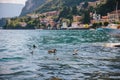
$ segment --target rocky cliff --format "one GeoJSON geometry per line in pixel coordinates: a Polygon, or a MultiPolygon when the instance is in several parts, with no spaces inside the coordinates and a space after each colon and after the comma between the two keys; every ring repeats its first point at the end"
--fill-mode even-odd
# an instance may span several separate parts
{"type": "Polygon", "coordinates": [[[20,16],[23,16],[34,11],[40,6],[44,4],[46,0],[28,0],[25,5],[24,8],[23,8],[21,13],[20,16]]]}
{"type": "Polygon", "coordinates": [[[21,16],[23,16],[29,13],[34,12],[40,13],[48,11],[56,10],[63,7],[64,6],[74,6],[78,5],[82,2],[87,1],[97,1],[95,0],[28,0],[26,3],[26,4],[21,13],[21,16]]]}

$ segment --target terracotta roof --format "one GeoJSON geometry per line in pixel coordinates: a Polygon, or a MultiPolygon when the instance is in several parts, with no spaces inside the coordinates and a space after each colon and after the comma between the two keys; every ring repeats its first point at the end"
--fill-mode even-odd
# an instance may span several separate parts
{"type": "Polygon", "coordinates": [[[108,19],[108,16],[102,16],[102,19],[108,19]]]}
{"type": "MultiPolygon", "coordinates": [[[[110,14],[115,14],[116,13],[116,9],[115,11],[110,12],[110,14]]],[[[120,13],[120,10],[117,10],[118,13],[120,13]]]]}

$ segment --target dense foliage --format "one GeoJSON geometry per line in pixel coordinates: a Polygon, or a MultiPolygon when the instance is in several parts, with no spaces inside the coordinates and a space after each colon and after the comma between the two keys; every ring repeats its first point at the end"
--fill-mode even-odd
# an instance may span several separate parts
{"type": "Polygon", "coordinates": [[[57,10],[64,7],[71,7],[79,5],[81,2],[86,1],[86,2],[89,1],[97,1],[95,0],[47,0],[49,1],[45,1],[47,2],[42,5],[43,6],[39,6],[39,7],[36,11],[36,12],[40,12],[40,13],[48,11],[57,10]]]}
{"type": "Polygon", "coordinates": [[[117,2],[118,2],[118,8],[117,9],[120,9],[120,0],[107,0],[107,3],[102,5],[99,5],[97,8],[97,13],[102,14],[100,15],[105,15],[109,12],[116,10],[117,2]]]}
{"type": "MultiPolygon", "coordinates": [[[[96,12],[102,15],[106,15],[109,11],[110,12],[114,10],[116,10],[117,1],[120,5],[120,1],[120,0],[106,0],[108,1],[104,4],[100,4],[95,7],[91,6],[89,6],[88,1],[97,1],[95,0],[46,0],[44,4],[41,6],[39,6],[35,11],[34,9],[34,13],[41,13],[49,11],[53,11],[56,10],[60,12],[61,13],[57,16],[53,16],[53,18],[52,18],[56,23],[59,22],[60,22],[59,26],[60,24],[61,26],[62,22],[67,22],[68,26],[71,26],[71,24],[73,21],[73,16],[78,15],[78,16],[82,16],[82,18],[80,22],[84,24],[90,24],[90,20],[93,18],[90,16],[90,12],[91,12],[95,13],[93,12],[98,11],[96,12]],[[84,3],[81,8],[78,8],[78,5],[82,2],[84,1],[84,3]]],[[[50,24],[49,23],[47,27],[45,23],[41,23],[40,21],[40,17],[34,19],[34,18],[27,17],[25,16],[26,17],[14,18],[13,18],[7,21],[7,24],[3,27],[6,29],[33,29],[38,28],[47,29],[49,25],[50,28],[50,24]],[[24,22],[28,25],[24,27],[20,25],[20,22],[24,22]]],[[[96,28],[101,26],[105,26],[108,25],[108,22],[104,22],[106,23],[97,23],[93,24],[93,26],[91,27],[96,28]]],[[[118,9],[120,9],[120,6],[119,4],[118,6],[118,9]]],[[[43,18],[46,16],[41,16],[41,18],[43,18]]],[[[43,1],[45,0],[41,0],[43,1]]]]}
{"type": "Polygon", "coordinates": [[[7,24],[2,28],[7,29],[34,29],[36,27],[33,27],[39,24],[37,23],[39,23],[37,19],[32,19],[29,17],[24,17],[20,18],[15,18],[9,19],[7,20],[7,24]],[[26,26],[21,26],[20,24],[21,22],[24,22],[28,25],[26,26]]]}

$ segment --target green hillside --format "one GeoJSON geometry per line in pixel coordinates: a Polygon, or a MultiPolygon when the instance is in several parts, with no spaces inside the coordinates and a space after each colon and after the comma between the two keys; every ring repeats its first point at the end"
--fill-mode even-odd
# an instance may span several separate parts
{"type": "Polygon", "coordinates": [[[98,13],[102,15],[105,15],[109,12],[116,10],[116,5],[118,10],[119,8],[120,10],[120,0],[107,0],[106,4],[100,5],[96,8],[97,12],[98,13]],[[118,7],[117,5],[118,2],[118,7]]]}
{"type": "MultiPolygon", "coordinates": [[[[24,8],[23,9],[22,14],[23,12],[23,17],[21,17],[9,19],[7,23],[4,27],[6,29],[36,29],[34,28],[48,29],[48,27],[52,25],[49,21],[43,21],[47,19],[47,20],[51,18],[51,19],[55,24],[54,23],[55,29],[58,24],[58,29],[62,24],[63,22],[67,22],[68,26],[71,26],[72,22],[74,22],[74,20],[73,16],[79,16],[81,17],[79,21],[78,22],[85,24],[90,24],[92,19],[93,19],[91,15],[89,14],[91,13],[98,12],[96,13],[102,15],[106,15],[109,12],[116,10],[117,9],[115,8],[120,9],[120,1],[118,0],[87,0],[39,0],[38,2],[34,0],[28,0],[24,8]],[[46,15],[40,14],[38,13],[42,13],[50,11],[53,11],[56,10],[60,12],[59,15],[48,16],[46,15]],[[36,18],[33,18],[28,16],[24,16],[27,14],[34,15],[40,15],[36,18]],[[94,6],[90,6],[92,5],[89,3],[95,4],[94,6]],[[106,1],[104,3],[100,2],[102,1],[106,1]],[[117,3],[118,5],[116,8],[117,3]],[[28,24],[27,25],[27,26],[24,25],[28,24]],[[98,3],[100,4],[97,4],[98,3]],[[33,13],[35,14],[32,14],[33,13]],[[41,15],[43,16],[40,16],[41,15]],[[47,22],[49,23],[46,23],[47,22]]],[[[54,28],[53,25],[52,27],[54,28]]]]}
{"type": "Polygon", "coordinates": [[[57,10],[66,6],[69,7],[77,6],[78,5],[82,2],[89,1],[97,1],[95,0],[47,0],[49,1],[45,1],[47,2],[37,8],[35,11],[40,13],[54,10],[57,10]]]}

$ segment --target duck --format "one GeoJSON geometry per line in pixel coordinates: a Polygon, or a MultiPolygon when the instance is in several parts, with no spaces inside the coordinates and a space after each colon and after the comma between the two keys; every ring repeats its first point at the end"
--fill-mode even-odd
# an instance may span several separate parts
{"type": "Polygon", "coordinates": [[[78,55],[78,49],[74,49],[73,51],[73,55],[78,55]]]}
{"type": "Polygon", "coordinates": [[[59,60],[59,58],[56,58],[56,60],[59,60]]]}
{"type": "Polygon", "coordinates": [[[34,50],[36,48],[38,47],[35,45],[33,45],[34,50]]]}
{"type": "Polygon", "coordinates": [[[57,50],[55,49],[50,49],[52,50],[48,50],[48,54],[54,54],[55,55],[57,50]]]}

